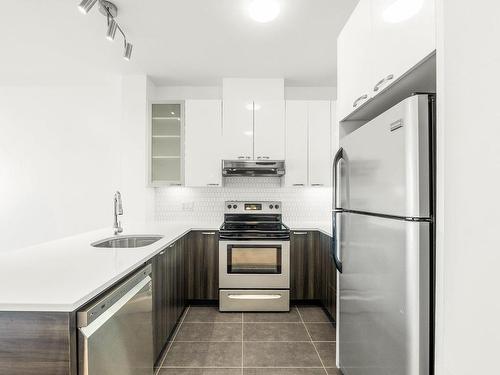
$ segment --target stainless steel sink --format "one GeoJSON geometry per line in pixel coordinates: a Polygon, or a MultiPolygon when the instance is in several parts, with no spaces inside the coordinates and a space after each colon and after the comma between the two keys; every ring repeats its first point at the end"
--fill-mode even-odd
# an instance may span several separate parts
{"type": "Polygon", "coordinates": [[[152,244],[163,238],[163,236],[155,235],[121,235],[97,241],[90,245],[94,247],[105,248],[135,248],[147,246],[152,244]]]}

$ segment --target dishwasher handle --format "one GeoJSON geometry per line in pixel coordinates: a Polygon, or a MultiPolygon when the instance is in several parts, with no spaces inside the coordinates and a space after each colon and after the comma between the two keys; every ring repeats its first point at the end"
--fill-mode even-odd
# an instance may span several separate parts
{"type": "Polygon", "coordinates": [[[83,328],[91,326],[95,321],[99,320],[100,325],[104,324],[107,320],[146,286],[152,282],[151,276],[152,266],[149,264],[134,274],[100,298],[90,304],[85,308],[77,312],[77,322],[78,328],[83,328]]]}

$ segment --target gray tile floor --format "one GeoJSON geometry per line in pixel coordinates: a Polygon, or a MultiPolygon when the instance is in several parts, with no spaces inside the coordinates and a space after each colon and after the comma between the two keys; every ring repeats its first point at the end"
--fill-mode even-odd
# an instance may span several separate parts
{"type": "Polygon", "coordinates": [[[335,329],[322,309],[316,306],[294,306],[289,313],[220,313],[216,306],[190,306],[184,314],[158,370],[156,375],[326,375],[339,375],[340,373],[335,367],[335,329]]]}

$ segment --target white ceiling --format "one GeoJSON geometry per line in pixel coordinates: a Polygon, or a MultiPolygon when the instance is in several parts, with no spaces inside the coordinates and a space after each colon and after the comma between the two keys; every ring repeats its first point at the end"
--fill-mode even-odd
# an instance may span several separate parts
{"type": "Polygon", "coordinates": [[[334,86],[336,82],[336,38],[358,0],[282,0],[282,12],[278,19],[268,24],[260,24],[251,20],[246,13],[247,0],[115,0],[119,10],[118,21],[134,45],[132,62],[122,60],[122,41],[117,32],[116,42],[111,43],[104,38],[105,18],[94,8],[88,16],[83,16],[77,9],[78,0],[0,0],[0,34],[2,38],[2,52],[0,58],[0,83],[45,82],[76,80],[88,81],[104,75],[143,73],[149,74],[157,85],[219,85],[222,77],[285,77],[287,86],[334,86]]]}

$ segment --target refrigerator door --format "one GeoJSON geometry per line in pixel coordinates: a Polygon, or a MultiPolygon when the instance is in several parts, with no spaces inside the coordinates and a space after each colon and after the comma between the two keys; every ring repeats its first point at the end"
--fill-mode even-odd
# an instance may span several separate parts
{"type": "Polygon", "coordinates": [[[339,255],[343,266],[343,272],[339,274],[339,320],[337,324],[339,345],[339,363],[344,375],[428,375],[429,371],[430,259],[430,222],[415,222],[350,213],[342,213],[336,216],[340,229],[339,255]]]}
{"type": "Polygon", "coordinates": [[[343,151],[342,159],[338,164],[340,171],[340,179],[337,183],[338,195],[338,205],[345,210],[375,213],[401,217],[430,217],[430,172],[431,168],[430,149],[430,99],[428,95],[416,95],[406,99],[342,139],[340,144],[343,151]]]}

